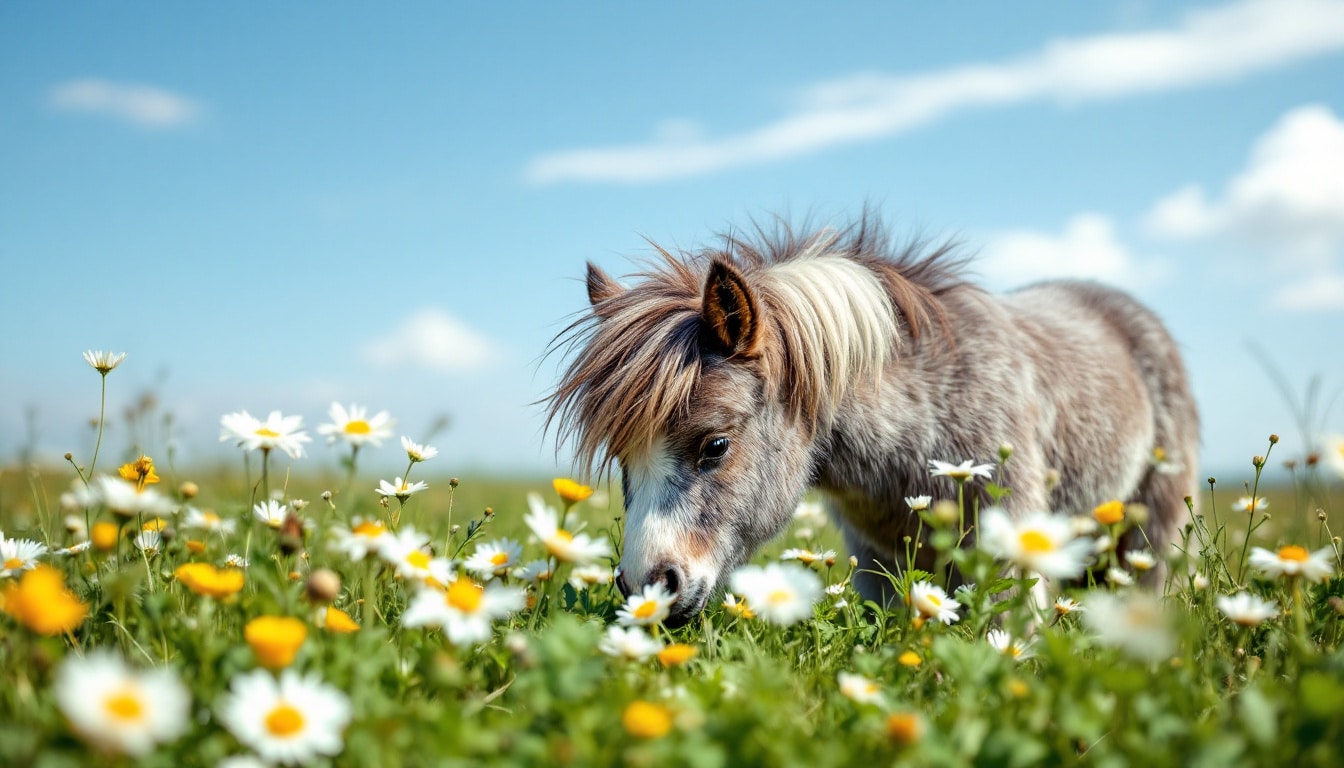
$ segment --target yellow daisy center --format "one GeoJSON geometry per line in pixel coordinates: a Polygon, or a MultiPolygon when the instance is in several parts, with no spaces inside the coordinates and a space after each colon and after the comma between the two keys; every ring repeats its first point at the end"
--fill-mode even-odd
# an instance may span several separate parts
{"type": "Polygon", "coordinates": [[[255,431],[255,435],[263,437],[272,438],[280,437],[279,433],[266,427],[261,427],[255,431]]]}
{"type": "Polygon", "coordinates": [[[1278,552],[1278,556],[1280,560],[1300,562],[1306,562],[1309,558],[1309,552],[1304,548],[1297,545],[1291,545],[1281,548],[1278,552]]]}
{"type": "Polygon", "coordinates": [[[552,539],[565,543],[569,543],[573,541],[573,535],[562,529],[557,529],[552,539]]]}
{"type": "Polygon", "coordinates": [[[125,722],[132,722],[141,720],[144,714],[143,702],[132,691],[122,690],[104,699],[104,709],[114,719],[125,722]]]}
{"type": "Polygon", "coordinates": [[[344,432],[347,434],[353,434],[364,435],[371,433],[371,426],[366,420],[351,420],[344,425],[344,432]]]}
{"type": "Polygon", "coordinates": [[[447,590],[446,599],[449,605],[465,613],[474,613],[479,610],[483,597],[483,589],[467,578],[461,578],[454,582],[447,590]]]}
{"type": "Polygon", "coordinates": [[[767,601],[772,605],[779,606],[787,603],[791,601],[793,596],[791,592],[784,590],[777,590],[770,593],[767,597],[767,601]]]}
{"type": "Polygon", "coordinates": [[[352,528],[352,533],[356,535],[372,538],[379,536],[386,530],[381,522],[375,521],[367,521],[360,523],[352,528]]]}
{"type": "Polygon", "coordinates": [[[405,557],[405,561],[413,567],[421,570],[428,569],[430,558],[428,554],[421,550],[414,550],[405,557]]]}
{"type": "Polygon", "coordinates": [[[7,570],[12,570],[20,568],[24,565],[24,561],[21,558],[13,557],[4,561],[3,568],[7,570]]]}
{"type": "Polygon", "coordinates": [[[203,521],[211,526],[220,524],[222,520],[218,514],[211,512],[203,513],[203,521]]]}
{"type": "Polygon", "coordinates": [[[632,615],[639,619],[648,619],[654,615],[657,610],[658,606],[655,601],[645,601],[632,611],[632,615]]]}
{"type": "Polygon", "coordinates": [[[1022,550],[1027,553],[1040,553],[1052,551],[1054,547],[1053,543],[1048,536],[1038,531],[1033,530],[1029,530],[1019,534],[1019,540],[1022,550]]]}
{"type": "Polygon", "coordinates": [[[281,737],[290,737],[302,730],[305,724],[305,719],[302,713],[296,708],[286,703],[283,703],[273,709],[265,718],[265,724],[268,731],[271,735],[281,737]]]}
{"type": "Polygon", "coordinates": [[[506,552],[498,552],[490,558],[491,564],[497,567],[507,564],[509,560],[509,554],[506,552]]]}
{"type": "Polygon", "coordinates": [[[936,608],[940,608],[942,605],[942,601],[937,595],[933,594],[927,594],[925,597],[926,601],[928,602],[936,608]]]}

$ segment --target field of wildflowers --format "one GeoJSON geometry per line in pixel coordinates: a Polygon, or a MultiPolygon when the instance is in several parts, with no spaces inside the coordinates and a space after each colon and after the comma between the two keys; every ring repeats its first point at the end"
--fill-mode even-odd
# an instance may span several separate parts
{"type": "MultiPolygon", "coordinates": [[[[727,594],[689,627],[665,627],[671,595],[653,586],[624,599],[611,582],[620,539],[619,502],[565,478],[545,487],[499,489],[491,507],[453,502],[470,486],[432,471],[436,449],[400,436],[407,466],[401,476],[373,482],[358,471],[361,453],[399,450],[389,414],[334,404],[316,432],[345,456],[346,476],[332,487],[307,484],[301,462],[312,440],[298,416],[233,414],[221,418],[221,439],[239,446],[244,485],[181,477],[155,461],[152,444],[101,465],[102,432],[89,458],[68,456],[68,473],[55,478],[21,468],[28,495],[20,505],[8,489],[0,502],[0,765],[695,765],[1338,765],[1344,762],[1344,595],[1340,543],[1331,530],[1331,487],[1344,472],[1344,447],[1300,465],[1294,488],[1272,497],[1274,518],[1257,482],[1273,448],[1254,460],[1244,499],[1210,488],[1177,551],[1115,555],[1117,537],[1146,519],[1143,508],[1102,499],[1091,517],[1009,519],[995,509],[958,506],[967,483],[993,484],[1010,448],[990,464],[936,462],[930,471],[947,477],[947,498],[906,500],[925,525],[922,540],[969,582],[951,591],[945,575],[907,571],[890,575],[904,601],[888,610],[860,600],[849,584],[854,571],[817,505],[805,501],[787,538],[734,574],[727,594]],[[1046,603],[1032,597],[1039,578],[1055,586],[1046,603]],[[980,532],[974,548],[957,546],[972,528],[980,532]]],[[[124,355],[87,353],[105,388],[124,355]]]]}

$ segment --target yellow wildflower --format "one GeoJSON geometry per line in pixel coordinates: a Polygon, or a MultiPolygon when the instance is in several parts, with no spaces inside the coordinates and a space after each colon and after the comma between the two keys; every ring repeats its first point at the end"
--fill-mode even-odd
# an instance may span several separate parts
{"type": "Polygon", "coordinates": [[[82,623],[88,613],[88,606],[65,586],[63,573],[49,566],[42,564],[25,573],[17,583],[11,581],[5,584],[0,596],[0,608],[36,633],[51,636],[69,633],[82,623]]]}
{"type": "Polygon", "coordinates": [[[198,595],[220,598],[231,596],[240,591],[244,584],[244,575],[241,570],[234,568],[216,569],[212,564],[192,562],[180,566],[173,572],[176,579],[198,595]]]}
{"type": "Polygon", "coordinates": [[[698,649],[691,645],[676,643],[667,646],[657,653],[657,658],[664,667],[671,667],[681,665],[698,655],[698,649]]]}
{"type": "Polygon", "coordinates": [[[897,712],[889,715],[886,724],[886,731],[889,738],[896,743],[903,746],[914,745],[923,735],[925,727],[923,720],[918,714],[909,712],[897,712]]]}
{"type": "Polygon", "coordinates": [[[622,723],[626,731],[633,736],[645,739],[660,738],[670,732],[672,725],[672,716],[670,711],[665,705],[643,701],[634,701],[627,706],[622,716],[622,723]]]}
{"type": "Polygon", "coordinates": [[[261,616],[249,622],[245,627],[244,634],[246,640],[253,650],[259,663],[268,669],[277,670],[289,666],[294,660],[307,635],[307,626],[301,621],[293,617],[270,616],[261,616]]]}
{"type": "Polygon", "coordinates": [[[353,633],[361,627],[353,620],[349,614],[340,609],[330,607],[323,610],[323,628],[331,632],[342,634],[353,633]]]}
{"type": "Polygon", "coordinates": [[[1100,505],[1094,508],[1093,515],[1097,522],[1103,525],[1112,525],[1120,522],[1124,519],[1125,508],[1124,504],[1119,500],[1111,500],[1100,505]]]}
{"type": "Polygon", "coordinates": [[[906,650],[898,657],[897,661],[902,665],[911,668],[918,668],[922,663],[922,659],[919,654],[912,650],[906,650]]]}
{"type": "Polygon", "coordinates": [[[554,478],[553,486],[558,495],[569,505],[575,504],[590,498],[595,491],[592,487],[580,484],[570,478],[554,478]]]}
{"type": "Polygon", "coordinates": [[[116,548],[120,532],[119,526],[113,523],[105,521],[101,521],[94,524],[91,533],[91,540],[95,548],[101,551],[109,551],[116,548]]]}
{"type": "Polygon", "coordinates": [[[146,485],[160,482],[160,478],[155,473],[155,467],[151,458],[142,454],[140,458],[133,462],[121,466],[118,471],[121,477],[135,484],[138,489],[143,489],[146,485]]]}

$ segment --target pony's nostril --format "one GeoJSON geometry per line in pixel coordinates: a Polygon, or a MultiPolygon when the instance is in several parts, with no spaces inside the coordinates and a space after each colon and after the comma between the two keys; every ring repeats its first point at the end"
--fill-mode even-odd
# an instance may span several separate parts
{"type": "Polygon", "coordinates": [[[682,578],[681,577],[680,569],[674,565],[667,565],[659,571],[655,571],[656,577],[655,581],[661,582],[669,593],[676,594],[680,592],[682,578]]]}
{"type": "Polygon", "coordinates": [[[625,578],[625,574],[618,569],[615,575],[615,583],[623,597],[628,597],[631,593],[631,589],[625,578]]]}

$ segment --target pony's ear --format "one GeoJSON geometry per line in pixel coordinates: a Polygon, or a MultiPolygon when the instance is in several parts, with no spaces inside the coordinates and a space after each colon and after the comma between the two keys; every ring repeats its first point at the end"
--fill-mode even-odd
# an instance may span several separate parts
{"type": "Polygon", "coordinates": [[[704,291],[702,309],[703,335],[711,345],[728,356],[752,357],[758,353],[761,333],[758,303],[742,275],[732,265],[715,259],[711,264],[704,291]]]}
{"type": "Polygon", "coordinates": [[[605,317],[601,307],[604,302],[621,294],[625,291],[624,287],[592,262],[588,262],[586,278],[588,296],[596,314],[600,317],[605,317]]]}

